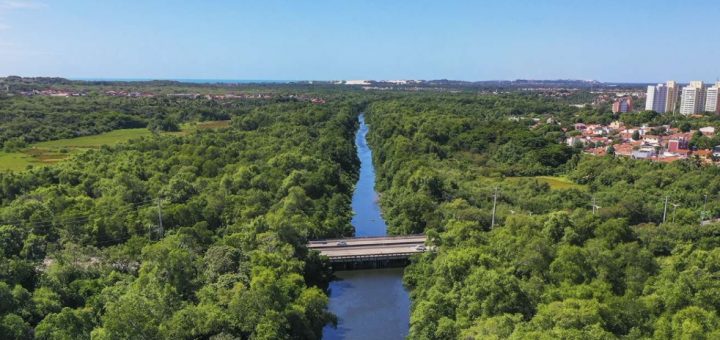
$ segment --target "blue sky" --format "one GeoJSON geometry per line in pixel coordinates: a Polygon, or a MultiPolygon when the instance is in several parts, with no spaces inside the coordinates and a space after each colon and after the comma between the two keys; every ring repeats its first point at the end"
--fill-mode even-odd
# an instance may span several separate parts
{"type": "Polygon", "coordinates": [[[715,80],[720,74],[720,39],[717,28],[720,15],[720,0],[606,0],[602,1],[540,0],[446,1],[404,0],[235,1],[91,0],[0,0],[0,75],[55,76],[82,78],[160,78],[316,80],[347,79],[450,79],[473,80],[504,79],[594,79],[605,81],[715,80]]]}

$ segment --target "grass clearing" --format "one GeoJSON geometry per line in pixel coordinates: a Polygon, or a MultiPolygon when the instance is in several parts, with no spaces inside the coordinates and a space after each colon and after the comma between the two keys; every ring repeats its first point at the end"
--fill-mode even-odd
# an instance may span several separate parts
{"type": "MultiPolygon", "coordinates": [[[[134,139],[153,135],[147,128],[136,128],[134,129],[121,129],[95,135],[41,142],[32,144],[28,148],[18,152],[0,152],[0,170],[20,171],[25,169],[30,165],[37,166],[50,165],[66,159],[72,155],[87,149],[96,149],[106,145],[116,145],[134,139]]],[[[181,131],[164,133],[174,135],[186,135],[198,130],[227,128],[231,125],[229,120],[181,124],[181,131]]]]}
{"type": "Polygon", "coordinates": [[[230,120],[222,120],[220,121],[210,121],[200,122],[196,123],[197,127],[197,129],[217,129],[230,127],[230,120]]]}
{"type": "Polygon", "coordinates": [[[539,182],[548,184],[552,190],[558,190],[573,189],[584,190],[587,188],[583,185],[578,184],[566,178],[557,176],[535,176],[533,177],[514,177],[506,178],[506,180],[515,181],[522,179],[535,179],[539,182]]]}
{"type": "Polygon", "coordinates": [[[222,120],[220,121],[212,121],[198,122],[184,123],[180,125],[181,131],[177,132],[168,132],[163,134],[173,134],[182,136],[187,135],[199,130],[217,129],[226,128],[230,127],[230,120],[222,120]]]}
{"type": "Polygon", "coordinates": [[[563,177],[549,176],[535,176],[536,179],[541,182],[548,183],[551,189],[577,189],[584,190],[585,186],[576,183],[568,179],[563,177]]]}
{"type": "Polygon", "coordinates": [[[4,170],[19,171],[23,170],[27,168],[27,166],[37,164],[33,157],[25,153],[19,152],[0,152],[0,170],[4,170]]]}
{"type": "Polygon", "coordinates": [[[49,141],[32,144],[31,148],[45,149],[80,148],[97,148],[103,145],[115,145],[136,138],[153,135],[147,128],[137,128],[135,129],[122,129],[96,135],[87,136],[49,141]]]}

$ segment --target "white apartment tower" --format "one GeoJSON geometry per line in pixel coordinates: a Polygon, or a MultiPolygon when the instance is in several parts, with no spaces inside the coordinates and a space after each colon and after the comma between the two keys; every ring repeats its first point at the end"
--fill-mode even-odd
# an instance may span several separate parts
{"type": "Polygon", "coordinates": [[[645,109],[653,111],[660,113],[664,113],[667,109],[667,105],[668,87],[663,84],[659,84],[655,86],[651,85],[647,87],[646,102],[645,109]]]}
{"type": "Polygon", "coordinates": [[[709,112],[716,113],[720,113],[720,82],[717,82],[714,86],[707,89],[706,93],[705,102],[705,106],[704,111],[709,112]]]}
{"type": "Polygon", "coordinates": [[[673,113],[676,112],[677,102],[678,98],[679,88],[676,81],[666,81],[667,92],[666,105],[665,112],[669,112],[673,113]]]}
{"type": "Polygon", "coordinates": [[[682,89],[681,103],[680,108],[680,113],[684,115],[698,114],[704,111],[705,107],[705,89],[704,85],[702,81],[691,81],[690,84],[682,89]]]}

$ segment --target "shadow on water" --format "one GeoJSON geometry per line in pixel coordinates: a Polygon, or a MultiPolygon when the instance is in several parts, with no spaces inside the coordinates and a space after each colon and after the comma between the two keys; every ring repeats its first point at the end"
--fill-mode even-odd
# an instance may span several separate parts
{"type": "Polygon", "coordinates": [[[402,284],[402,268],[391,268],[383,269],[336,272],[339,280],[332,283],[330,288],[331,310],[339,317],[337,329],[326,327],[324,334],[324,339],[401,339],[407,335],[408,325],[408,315],[410,303],[407,293],[402,284]]]}
{"type": "MultiPolygon", "coordinates": [[[[402,339],[407,335],[409,326],[409,314],[410,302],[409,297],[402,284],[402,268],[378,269],[350,271],[340,271],[335,273],[336,279],[329,285],[330,297],[329,308],[338,318],[338,328],[328,326],[323,329],[323,338],[332,340],[341,339],[345,340],[360,339],[402,339]]],[[[366,138],[369,128],[365,123],[364,115],[359,115],[360,126],[356,135],[356,146],[361,165],[359,178],[352,199],[352,208],[355,213],[351,221],[357,236],[386,236],[387,228],[378,204],[378,196],[374,189],[375,173],[372,161],[372,152],[367,143],[366,138]]]]}
{"type": "MultiPolygon", "coordinates": [[[[329,289],[331,298],[336,300],[341,299],[346,299],[347,292],[352,290],[354,288],[353,283],[336,276],[329,289]]],[[[323,339],[344,339],[346,334],[350,329],[343,326],[339,318],[337,327],[333,328],[329,326],[325,327],[323,331],[323,339]]]]}

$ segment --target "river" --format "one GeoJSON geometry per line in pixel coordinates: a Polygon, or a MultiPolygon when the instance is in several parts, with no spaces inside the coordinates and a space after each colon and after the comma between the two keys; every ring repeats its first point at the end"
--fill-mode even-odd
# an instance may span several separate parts
{"type": "MultiPolygon", "coordinates": [[[[402,284],[402,275],[403,269],[399,268],[369,270],[341,271],[335,273],[337,280],[330,282],[330,295],[329,310],[339,317],[337,329],[327,325],[323,331],[323,339],[329,340],[342,339],[348,340],[357,339],[403,339],[408,334],[410,301],[408,294],[402,284]]],[[[359,118],[360,126],[356,134],[355,144],[361,164],[359,177],[352,200],[352,207],[355,214],[351,222],[355,229],[356,236],[382,236],[387,234],[387,227],[381,215],[377,194],[374,188],[375,182],[375,172],[372,160],[372,152],[367,143],[366,136],[369,129],[365,122],[364,115],[360,114],[359,118]]]]}

